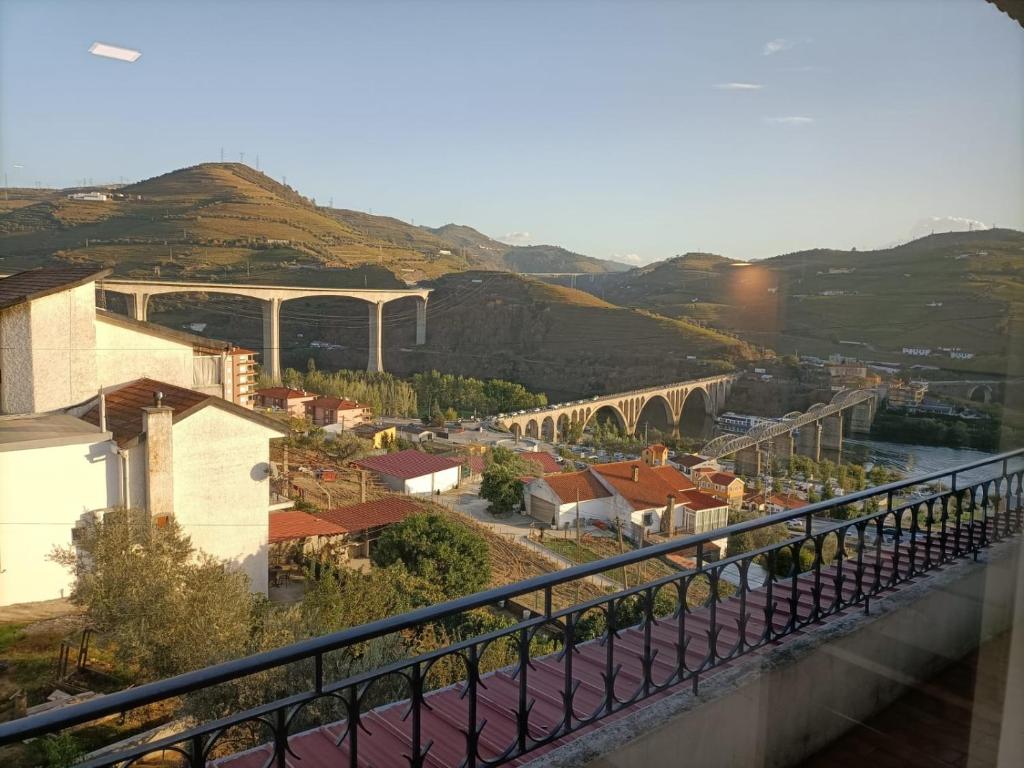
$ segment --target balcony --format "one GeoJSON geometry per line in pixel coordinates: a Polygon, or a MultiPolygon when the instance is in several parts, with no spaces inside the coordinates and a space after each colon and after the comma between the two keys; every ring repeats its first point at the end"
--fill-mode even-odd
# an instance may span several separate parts
{"type": "Polygon", "coordinates": [[[663,765],[797,765],[900,696],[913,682],[929,679],[988,639],[1007,632],[1024,586],[1019,556],[1024,480],[1024,449],[1007,454],[709,532],[670,541],[191,673],[0,725],[0,746],[61,731],[152,704],[168,707],[182,696],[212,695],[221,684],[260,674],[272,691],[287,671],[288,693],[215,722],[169,725],[149,742],[124,744],[93,756],[86,765],[99,768],[158,758],[164,764],[234,768],[316,766],[663,765]],[[396,633],[414,633],[479,607],[508,612],[515,606],[516,623],[415,657],[368,663],[380,642],[396,633]],[[566,584],[685,551],[693,554],[696,566],[565,607],[555,604],[566,584]],[[705,557],[715,539],[753,535],[777,524],[793,523],[789,539],[712,561],[705,557]],[[438,681],[442,669],[458,670],[456,683],[438,681]],[[910,495],[928,482],[930,495],[910,495]]]}

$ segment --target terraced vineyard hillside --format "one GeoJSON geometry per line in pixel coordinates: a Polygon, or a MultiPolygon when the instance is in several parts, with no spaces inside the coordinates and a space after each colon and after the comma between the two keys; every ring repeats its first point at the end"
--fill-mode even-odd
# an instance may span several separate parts
{"type": "Polygon", "coordinates": [[[10,271],[56,260],[99,262],[113,267],[121,275],[187,279],[252,279],[254,275],[288,283],[295,268],[378,266],[409,282],[474,268],[526,271],[603,271],[625,267],[549,246],[514,247],[497,242],[468,227],[449,225],[433,230],[388,217],[323,206],[242,163],[208,163],[172,172],[128,186],[101,188],[113,196],[107,201],[71,200],[67,195],[81,190],[9,189],[0,207],[0,269],[10,271]],[[465,233],[472,233],[473,245],[467,248],[465,233]],[[444,236],[449,230],[461,234],[452,240],[444,236]]]}
{"type": "Polygon", "coordinates": [[[863,359],[882,359],[911,364],[922,360],[902,355],[902,347],[958,347],[976,356],[970,360],[944,359],[943,368],[1006,373],[1008,357],[1015,359],[1024,337],[1024,233],[1003,229],[982,231],[931,235],[895,248],[873,251],[812,250],[779,256],[748,265],[711,254],[689,254],[618,275],[604,276],[598,282],[581,281],[577,284],[617,304],[647,309],[673,317],[691,319],[734,332],[752,342],[786,352],[822,354],[840,350],[863,359]]]}

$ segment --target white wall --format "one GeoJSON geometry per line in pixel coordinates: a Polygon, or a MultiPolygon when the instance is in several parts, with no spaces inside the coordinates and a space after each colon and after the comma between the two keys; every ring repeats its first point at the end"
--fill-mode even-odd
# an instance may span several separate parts
{"type": "Polygon", "coordinates": [[[175,518],[190,537],[195,547],[215,557],[236,562],[249,576],[254,591],[267,592],[267,554],[269,503],[269,439],[280,436],[277,432],[214,407],[206,407],[173,425],[174,507],[175,518]]]}
{"type": "Polygon", "coordinates": [[[459,484],[461,467],[453,467],[441,471],[415,478],[405,480],[401,490],[410,494],[430,494],[438,491],[443,492],[455,487],[459,484]]]}
{"type": "MultiPolygon", "coordinates": [[[[146,377],[192,389],[193,379],[193,350],[191,344],[174,341],[115,324],[99,315],[96,324],[96,357],[97,379],[101,386],[111,386],[146,377]]],[[[219,384],[213,394],[221,395],[221,389],[219,384]]]]}
{"type": "Polygon", "coordinates": [[[95,353],[95,283],[88,284],[40,298],[0,313],[0,334],[5,349],[0,357],[0,371],[2,375],[3,398],[0,407],[6,413],[44,412],[80,403],[97,392],[95,353]]]}
{"type": "Polygon", "coordinates": [[[54,546],[69,546],[72,542],[71,531],[83,516],[117,503],[119,495],[119,462],[112,442],[104,441],[27,450],[0,451],[0,605],[58,598],[69,594],[73,580],[66,570],[46,558],[54,546]]]}

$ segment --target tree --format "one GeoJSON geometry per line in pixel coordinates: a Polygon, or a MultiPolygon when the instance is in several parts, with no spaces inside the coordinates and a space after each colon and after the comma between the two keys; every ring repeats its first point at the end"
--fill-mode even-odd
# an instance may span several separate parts
{"type": "Polygon", "coordinates": [[[431,410],[427,419],[428,424],[435,427],[443,427],[445,424],[445,415],[436,401],[434,401],[431,406],[431,410]]]}
{"type": "Polygon", "coordinates": [[[782,493],[782,483],[780,477],[773,477],[772,482],[772,493],[782,493]]]}
{"type": "Polygon", "coordinates": [[[834,492],[832,486],[831,481],[824,481],[822,487],[821,498],[822,502],[834,498],[834,492]]]}
{"type": "Polygon", "coordinates": [[[387,567],[400,562],[412,574],[437,586],[443,594],[450,597],[472,593],[484,587],[490,579],[491,570],[489,550],[484,539],[465,525],[436,513],[423,513],[410,516],[403,521],[387,528],[378,540],[371,556],[374,564],[380,567],[387,567]]]}
{"type": "Polygon", "coordinates": [[[523,502],[523,477],[538,475],[538,469],[536,465],[521,458],[519,454],[509,449],[498,446],[493,449],[483,473],[479,495],[491,503],[491,510],[498,513],[507,513],[523,502]]]}
{"type": "Polygon", "coordinates": [[[146,513],[133,510],[113,510],[82,528],[77,547],[56,548],[51,558],[67,567],[76,576],[71,600],[84,608],[91,624],[118,648],[123,657],[140,668],[146,677],[155,678],[175,675],[242,655],[246,650],[254,598],[245,574],[196,550],[172,518],[159,528],[146,513]]]}
{"type": "Polygon", "coordinates": [[[809,504],[815,503],[821,500],[821,499],[814,485],[809,485],[807,492],[807,500],[809,504]]]}

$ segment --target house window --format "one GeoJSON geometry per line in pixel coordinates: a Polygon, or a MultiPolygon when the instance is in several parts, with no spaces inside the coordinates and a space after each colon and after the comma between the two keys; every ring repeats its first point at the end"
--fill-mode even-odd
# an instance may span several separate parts
{"type": "Polygon", "coordinates": [[[646,527],[653,525],[654,520],[654,516],[652,512],[643,512],[643,525],[646,527]]]}

